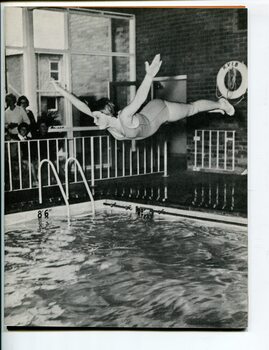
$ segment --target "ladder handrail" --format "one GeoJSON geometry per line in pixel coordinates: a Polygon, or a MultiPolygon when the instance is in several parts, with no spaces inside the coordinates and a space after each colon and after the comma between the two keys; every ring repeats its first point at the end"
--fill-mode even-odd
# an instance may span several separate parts
{"type": "Polygon", "coordinates": [[[39,198],[39,202],[41,205],[42,201],[42,187],[41,170],[42,166],[44,163],[48,163],[53,171],[55,177],[65,202],[67,209],[68,222],[70,222],[70,210],[68,200],[65,192],[64,191],[62,184],[60,180],[57,172],[53,163],[48,159],[43,159],[40,163],[38,169],[38,176],[39,182],[38,180],[39,198]]]}
{"type": "Polygon", "coordinates": [[[73,157],[69,157],[66,161],[65,166],[65,177],[66,195],[67,199],[69,199],[69,185],[68,170],[68,166],[70,161],[74,161],[76,165],[77,165],[81,176],[85,186],[88,194],[90,198],[92,206],[92,211],[93,215],[95,215],[95,211],[94,200],[86,178],[82,168],[81,165],[77,159],[73,157]]]}

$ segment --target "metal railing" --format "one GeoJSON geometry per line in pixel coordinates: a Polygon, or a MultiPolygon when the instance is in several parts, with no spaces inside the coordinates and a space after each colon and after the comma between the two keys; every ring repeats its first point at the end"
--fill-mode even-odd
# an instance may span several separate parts
{"type": "Polygon", "coordinates": [[[62,184],[56,171],[55,167],[51,161],[47,159],[45,159],[41,161],[38,168],[38,176],[40,180],[38,183],[39,195],[39,203],[42,204],[42,185],[41,174],[42,166],[44,163],[48,163],[48,167],[50,167],[53,171],[55,178],[59,187],[65,203],[67,210],[67,215],[69,225],[70,223],[70,209],[68,199],[66,194],[64,191],[62,184]]]}
{"type": "MultiPolygon", "coordinates": [[[[37,174],[39,165],[43,159],[48,159],[53,163],[61,180],[64,181],[65,176],[64,171],[64,167],[66,160],[70,157],[76,158],[80,164],[85,175],[86,180],[94,187],[95,181],[125,177],[146,175],[147,174],[162,173],[167,176],[167,141],[158,135],[145,140],[137,141],[135,151],[132,150],[131,141],[118,141],[107,135],[100,136],[94,136],[76,137],[71,139],[61,138],[19,141],[5,141],[5,192],[16,191],[37,188],[39,179],[37,174]]],[[[46,186],[50,186],[55,185],[57,181],[49,166],[46,171],[42,171],[42,183],[46,186]]],[[[76,162],[71,165],[70,176],[70,183],[78,183],[83,181],[76,162]]]]}
{"type": "Polygon", "coordinates": [[[82,178],[83,182],[85,186],[90,199],[91,200],[92,210],[93,215],[95,215],[95,210],[94,199],[93,197],[87,181],[84,174],[81,166],[77,159],[73,157],[69,157],[66,161],[65,166],[65,179],[66,193],[66,197],[68,201],[69,199],[69,181],[68,170],[68,166],[70,162],[75,162],[75,163],[79,170],[79,172],[82,178]]]}
{"type": "Polygon", "coordinates": [[[193,170],[198,171],[202,169],[218,171],[235,171],[235,130],[195,130],[194,143],[194,163],[193,170]]]}

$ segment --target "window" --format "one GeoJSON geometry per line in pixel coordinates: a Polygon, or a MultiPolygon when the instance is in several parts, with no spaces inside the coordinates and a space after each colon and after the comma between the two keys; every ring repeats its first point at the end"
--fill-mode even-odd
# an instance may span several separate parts
{"type": "Polygon", "coordinates": [[[60,79],[60,66],[58,61],[51,61],[49,62],[50,66],[49,70],[50,74],[50,78],[54,79],[55,81],[59,81],[60,79]]]}
{"type": "Polygon", "coordinates": [[[48,96],[41,96],[41,115],[47,115],[49,111],[50,112],[55,112],[59,110],[59,104],[57,98],[58,97],[48,96]]]}
{"type": "Polygon", "coordinates": [[[65,42],[64,37],[64,12],[60,11],[38,10],[34,9],[33,14],[34,39],[34,47],[37,48],[56,49],[54,50],[64,49],[65,42]]]}
{"type": "Polygon", "coordinates": [[[6,69],[5,76],[5,83],[6,93],[12,93],[19,97],[22,93],[24,88],[23,83],[24,68],[23,63],[23,27],[22,12],[22,8],[12,7],[5,7],[5,39],[6,49],[5,53],[6,57],[5,62],[6,69]]]}
{"type": "Polygon", "coordinates": [[[57,100],[57,98],[53,97],[47,97],[47,105],[48,111],[57,111],[58,107],[57,100]]]}
{"type": "MultiPolygon", "coordinates": [[[[123,82],[135,80],[135,74],[134,37],[130,36],[132,19],[131,15],[113,14],[111,13],[102,15],[93,11],[85,11],[69,10],[69,43],[70,47],[71,85],[70,90],[83,100],[89,101],[89,108],[93,106],[95,101],[103,97],[109,97],[109,82],[123,82]]],[[[91,126],[91,120],[82,116],[79,112],[73,109],[72,118],[74,127],[87,126],[91,126]]],[[[117,94],[120,89],[118,102],[122,101],[120,108],[130,101],[130,95],[124,86],[120,86],[117,90],[117,94]]]]}
{"type": "MultiPolygon", "coordinates": [[[[19,95],[25,93],[27,78],[23,76],[25,63],[24,57],[32,59],[30,63],[33,68],[32,76],[36,87],[29,92],[33,96],[28,96],[35,105],[34,113],[38,117],[52,111],[57,111],[58,118],[60,123],[69,127],[92,127],[91,120],[84,117],[76,110],[72,109],[70,104],[55,89],[51,83],[51,78],[58,82],[83,100],[89,101],[89,106],[102,97],[109,97],[109,82],[136,81],[135,58],[135,15],[95,9],[55,8],[41,8],[13,7],[5,9],[6,49],[6,65],[7,69],[6,80],[7,91],[19,95]],[[25,50],[29,44],[31,53],[25,50]],[[26,43],[23,42],[25,32],[26,43]]],[[[128,102],[130,94],[121,92],[128,102]]],[[[72,131],[68,134],[71,138],[72,131]]]]}

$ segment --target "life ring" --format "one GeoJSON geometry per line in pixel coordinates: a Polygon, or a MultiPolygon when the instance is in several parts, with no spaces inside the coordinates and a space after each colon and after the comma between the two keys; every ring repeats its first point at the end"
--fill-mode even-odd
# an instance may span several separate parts
{"type": "Polygon", "coordinates": [[[245,64],[241,62],[237,61],[229,61],[221,67],[218,73],[217,78],[217,85],[218,89],[222,96],[228,99],[235,99],[239,98],[246,93],[247,89],[247,68],[245,64]],[[231,89],[227,86],[225,82],[226,78],[226,75],[229,74],[232,76],[233,85],[236,86],[236,78],[238,75],[236,71],[240,73],[241,77],[241,81],[239,86],[235,90],[231,89]]]}

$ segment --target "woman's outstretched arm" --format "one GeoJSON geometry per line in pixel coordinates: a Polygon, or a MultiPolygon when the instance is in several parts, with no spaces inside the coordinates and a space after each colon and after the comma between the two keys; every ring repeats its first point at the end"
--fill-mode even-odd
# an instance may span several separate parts
{"type": "Polygon", "coordinates": [[[93,116],[91,109],[87,106],[88,105],[77,98],[77,97],[67,91],[63,88],[57,83],[53,80],[52,79],[52,83],[57,91],[63,96],[67,98],[77,109],[86,114],[92,117],[94,117],[93,116]]]}
{"type": "Polygon", "coordinates": [[[123,109],[121,113],[121,117],[129,117],[133,116],[145,101],[149,92],[154,77],[155,77],[159,70],[161,66],[162,62],[160,59],[160,54],[157,54],[150,65],[149,64],[148,62],[145,63],[146,75],[143,81],[137,91],[135,97],[131,103],[123,109]]]}

